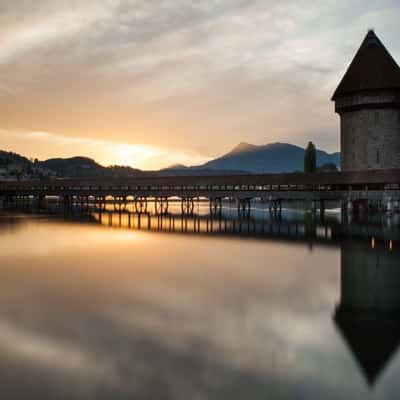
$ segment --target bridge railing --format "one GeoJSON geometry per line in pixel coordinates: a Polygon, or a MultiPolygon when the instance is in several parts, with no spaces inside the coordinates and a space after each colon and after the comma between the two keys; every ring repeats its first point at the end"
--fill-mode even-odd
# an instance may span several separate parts
{"type": "Polygon", "coordinates": [[[230,175],[218,176],[152,177],[121,178],[53,179],[38,181],[10,182],[0,182],[0,193],[39,193],[84,192],[136,192],[140,191],[153,192],[234,192],[245,191],[249,192],[330,191],[346,191],[357,190],[361,191],[378,190],[400,190],[400,170],[388,170],[354,171],[305,174],[301,173],[279,174],[230,175]]]}

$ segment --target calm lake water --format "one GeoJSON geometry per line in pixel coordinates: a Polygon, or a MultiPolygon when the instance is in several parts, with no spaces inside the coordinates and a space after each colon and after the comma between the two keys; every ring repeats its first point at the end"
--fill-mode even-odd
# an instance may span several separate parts
{"type": "Polygon", "coordinates": [[[179,215],[138,219],[137,215],[98,213],[70,216],[9,212],[0,215],[0,385],[3,398],[12,399],[368,399],[398,399],[400,391],[400,358],[396,351],[399,343],[400,277],[399,229],[397,219],[383,217],[367,223],[349,222],[341,224],[334,211],[322,222],[301,210],[286,212],[279,219],[260,209],[255,211],[249,220],[235,220],[235,211],[225,209],[221,217],[207,218],[207,208],[199,208],[197,217],[182,219],[179,215]]]}

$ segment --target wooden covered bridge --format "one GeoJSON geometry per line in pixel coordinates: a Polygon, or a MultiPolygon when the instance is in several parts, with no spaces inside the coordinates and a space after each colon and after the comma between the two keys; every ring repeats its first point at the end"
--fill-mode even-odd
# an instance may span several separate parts
{"type": "Polygon", "coordinates": [[[134,202],[137,212],[146,211],[148,201],[155,201],[157,212],[164,213],[168,211],[168,204],[170,199],[180,199],[183,213],[193,212],[193,204],[195,199],[209,199],[211,209],[220,209],[223,199],[236,201],[239,212],[249,212],[252,199],[261,199],[267,202],[270,208],[276,210],[282,208],[282,202],[299,201],[308,201],[323,212],[327,201],[338,201],[344,210],[356,211],[364,207],[392,212],[397,208],[400,200],[400,169],[378,170],[312,173],[266,174],[203,176],[176,176],[172,177],[148,176],[129,178],[53,179],[38,181],[10,182],[0,182],[0,196],[3,206],[17,201],[43,200],[47,197],[58,197],[65,208],[84,203],[105,204],[110,201],[123,206],[128,202],[134,202]]]}

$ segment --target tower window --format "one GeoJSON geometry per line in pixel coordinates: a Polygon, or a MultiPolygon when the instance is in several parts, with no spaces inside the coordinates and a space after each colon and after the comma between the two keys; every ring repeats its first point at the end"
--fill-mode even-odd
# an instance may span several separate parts
{"type": "Polygon", "coordinates": [[[379,149],[376,154],[376,163],[379,164],[380,162],[380,154],[379,149]]]}
{"type": "Polygon", "coordinates": [[[376,111],[375,114],[375,123],[376,125],[379,121],[380,115],[379,116],[379,111],[376,111]]]}

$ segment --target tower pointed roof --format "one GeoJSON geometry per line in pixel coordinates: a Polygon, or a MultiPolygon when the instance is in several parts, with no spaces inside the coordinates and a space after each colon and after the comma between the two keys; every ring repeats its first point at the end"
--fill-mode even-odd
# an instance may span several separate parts
{"type": "Polygon", "coordinates": [[[369,385],[373,386],[381,373],[397,351],[400,344],[400,326],[398,321],[388,321],[371,318],[372,319],[359,320],[351,315],[347,315],[336,309],[334,319],[338,328],[357,362],[369,385]]]}
{"type": "Polygon", "coordinates": [[[400,89],[400,67],[393,58],[379,39],[373,30],[369,30],[367,34],[346,72],[333,95],[332,100],[336,100],[338,97],[363,91],[382,89],[400,89]]]}

